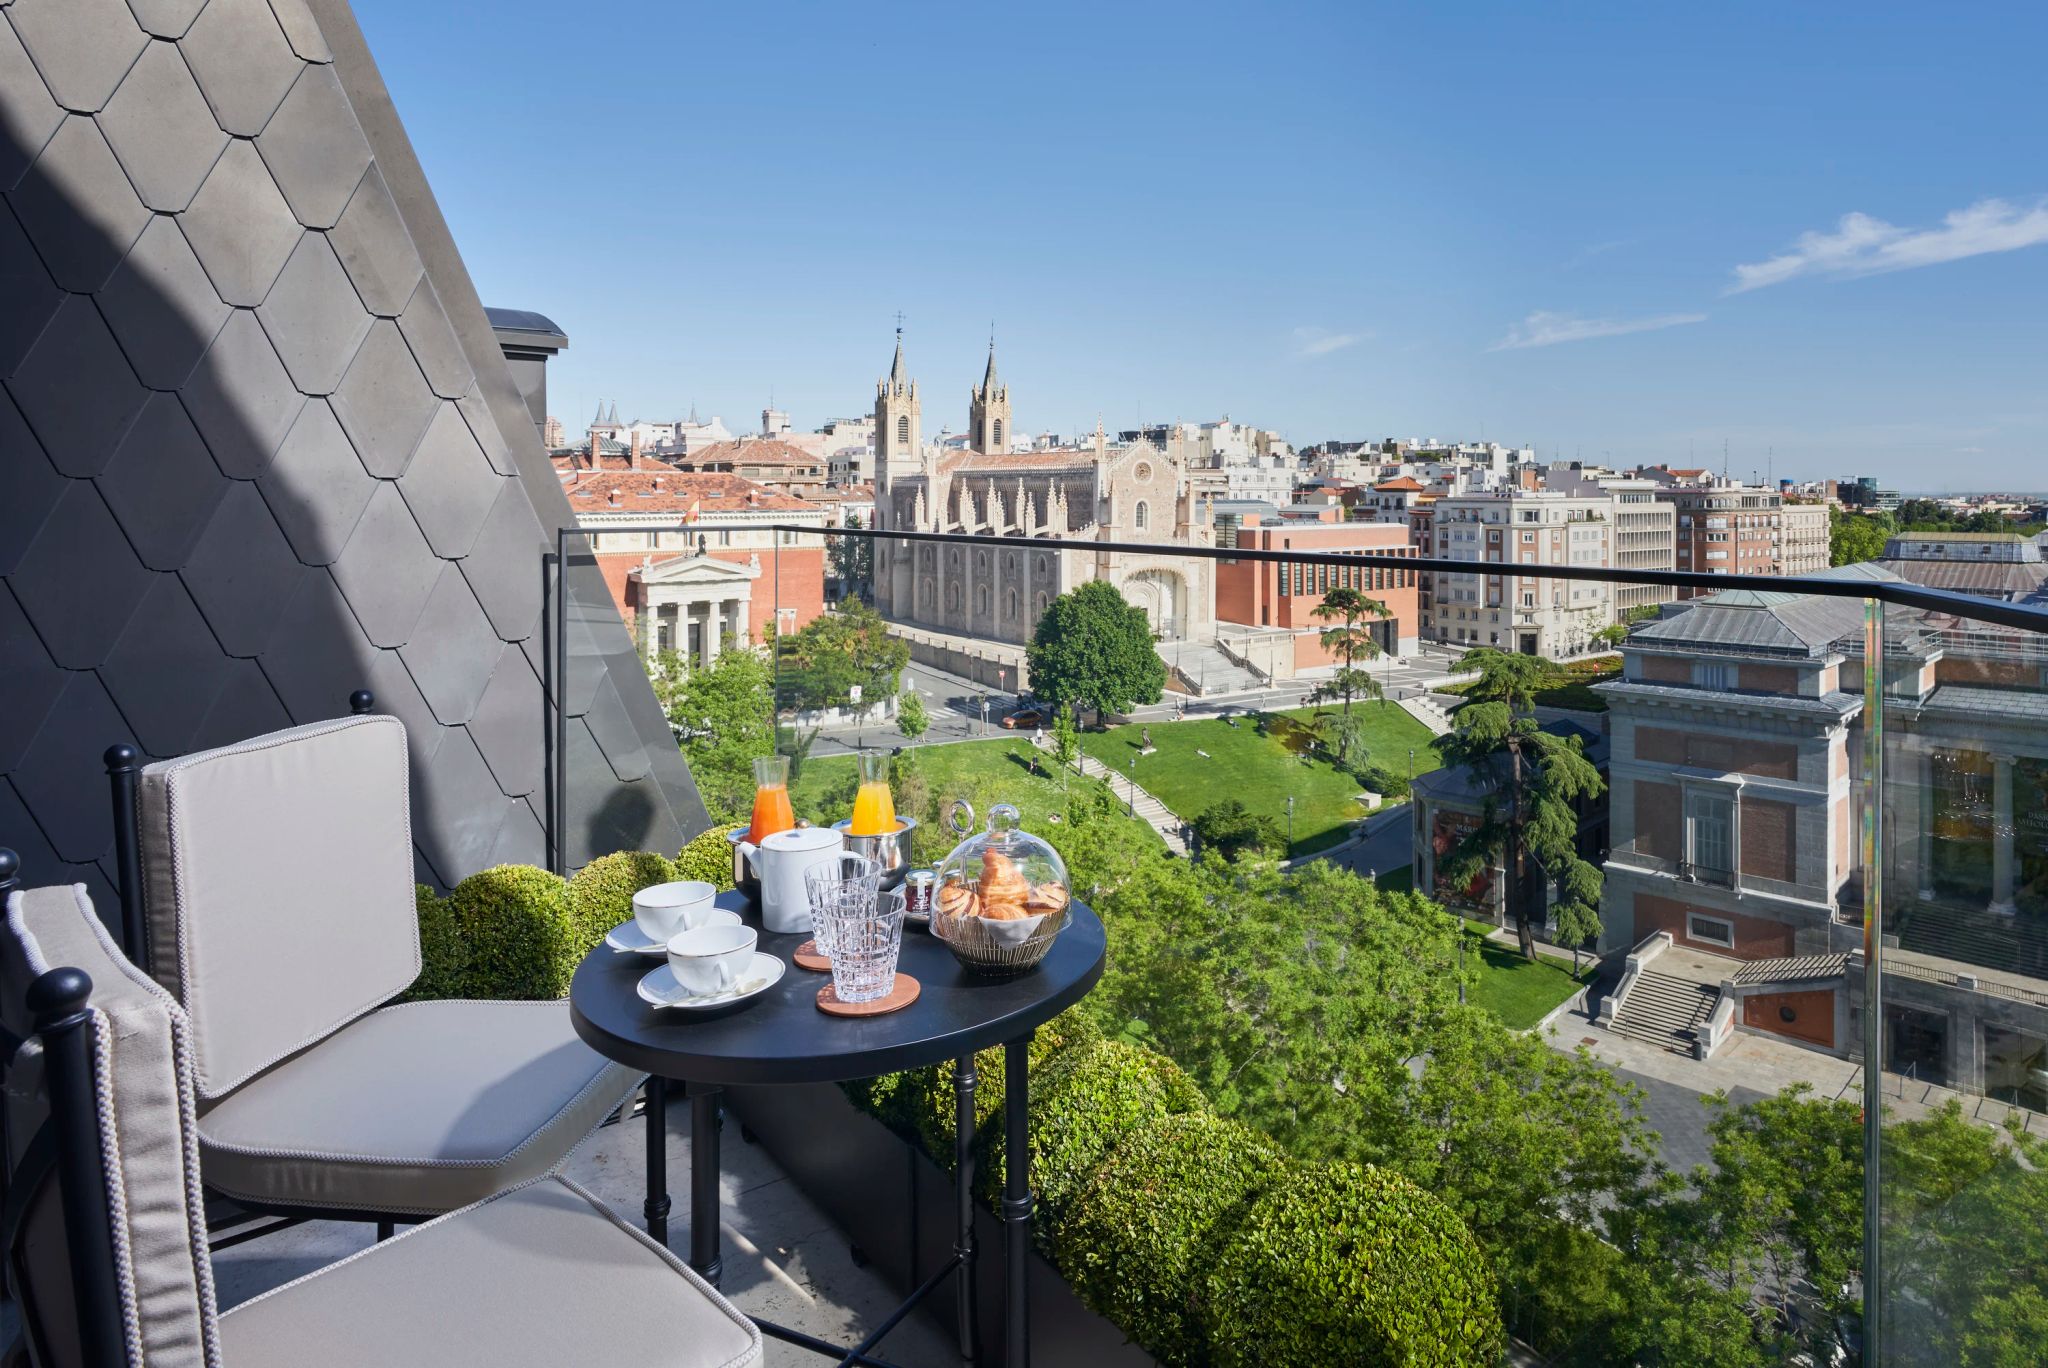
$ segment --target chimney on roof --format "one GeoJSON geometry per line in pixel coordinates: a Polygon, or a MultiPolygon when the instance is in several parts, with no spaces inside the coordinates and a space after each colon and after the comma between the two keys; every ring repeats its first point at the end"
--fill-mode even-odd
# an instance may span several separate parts
{"type": "Polygon", "coordinates": [[[620,499],[620,492],[618,488],[614,488],[609,491],[608,498],[608,503],[614,507],[618,506],[620,499]]]}
{"type": "Polygon", "coordinates": [[[747,501],[750,506],[758,506],[759,502],[759,493],[758,489],[749,488],[747,495],[747,501]]]}
{"type": "Polygon", "coordinates": [[[593,428],[589,435],[588,463],[590,469],[595,470],[599,468],[600,462],[601,438],[598,432],[593,428]]]}
{"type": "Polygon", "coordinates": [[[631,443],[629,461],[630,469],[639,470],[643,468],[642,450],[643,446],[643,432],[637,428],[633,431],[631,443]]]}
{"type": "Polygon", "coordinates": [[[658,492],[663,491],[665,487],[665,478],[661,475],[656,475],[652,482],[654,490],[658,492]]]}

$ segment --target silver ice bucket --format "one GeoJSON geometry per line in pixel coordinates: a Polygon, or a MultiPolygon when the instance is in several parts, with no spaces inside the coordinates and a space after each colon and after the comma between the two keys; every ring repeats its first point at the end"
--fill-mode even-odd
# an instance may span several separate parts
{"type": "Polygon", "coordinates": [[[851,819],[836,822],[833,827],[843,835],[846,851],[877,860],[882,866],[881,889],[892,889],[899,886],[910,869],[916,867],[913,853],[914,835],[918,824],[914,818],[899,817],[896,831],[872,835],[855,835],[850,833],[851,819]]]}

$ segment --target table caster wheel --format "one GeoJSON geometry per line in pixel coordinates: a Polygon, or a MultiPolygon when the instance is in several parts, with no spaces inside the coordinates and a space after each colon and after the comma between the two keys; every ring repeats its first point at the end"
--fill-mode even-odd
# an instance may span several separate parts
{"type": "Polygon", "coordinates": [[[758,1136],[750,1127],[743,1123],[739,1129],[742,1141],[750,1145],[758,1144],[758,1136]]]}
{"type": "Polygon", "coordinates": [[[849,1254],[852,1262],[856,1268],[865,1268],[869,1266],[870,1260],[864,1251],[857,1245],[849,1245],[849,1254]]]}

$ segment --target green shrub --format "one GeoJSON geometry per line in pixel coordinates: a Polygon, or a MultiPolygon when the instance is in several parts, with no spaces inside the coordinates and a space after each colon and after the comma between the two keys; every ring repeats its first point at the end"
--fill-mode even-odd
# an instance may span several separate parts
{"type": "Polygon", "coordinates": [[[455,888],[446,901],[457,933],[470,950],[464,986],[465,996],[496,999],[554,999],[566,994],[573,971],[586,950],[570,911],[567,882],[550,872],[524,865],[501,865],[470,876],[455,888]]]}
{"type": "Polygon", "coordinates": [[[715,825],[686,844],[672,863],[672,878],[676,880],[710,882],[721,892],[730,891],[734,886],[731,846],[727,839],[731,832],[741,829],[745,822],[721,826],[715,825]]]}
{"type": "Polygon", "coordinates": [[[580,940],[587,940],[585,951],[601,942],[605,933],[633,917],[632,898],[638,890],[677,879],[672,862],[657,853],[621,850],[590,861],[571,878],[568,887],[569,907],[580,940]]]}
{"type": "Polygon", "coordinates": [[[415,891],[422,965],[421,973],[401,998],[407,1001],[447,999],[465,996],[468,965],[468,948],[456,922],[448,901],[441,898],[431,886],[418,884],[415,891]]]}
{"type": "Polygon", "coordinates": [[[1285,1182],[1291,1169],[1270,1140],[1241,1124],[1202,1110],[1148,1121],[1123,1139],[1085,1185],[1052,1235],[1058,1267],[1082,1299],[1167,1366],[1206,1362],[1195,1305],[1197,1291],[1216,1242],[1232,1239],[1251,1203],[1270,1182],[1285,1182]]]}
{"type": "MultiPolygon", "coordinates": [[[[892,1115],[877,1114],[880,1119],[916,1141],[943,1169],[952,1170],[957,1103],[953,1065],[949,1063],[900,1074],[901,1082],[890,1098],[892,1115]]],[[[1101,1038],[1099,1027],[1078,1011],[1071,1010],[1038,1028],[1028,1048],[1028,1066],[1035,1094],[1039,1081],[1069,1049],[1091,1044],[1101,1038]]],[[[977,1081],[975,1099],[976,1134],[981,1135],[995,1119],[997,1130],[1006,1093],[1005,1050],[999,1046],[980,1051],[975,1058],[977,1081]]]]}
{"type": "MultiPolygon", "coordinates": [[[[1060,1053],[1032,1083],[1030,1102],[1030,1181],[1042,1209],[1039,1238],[1051,1248],[1052,1233],[1064,1218],[1066,1206],[1092,1179],[1099,1163],[1124,1136],[1146,1121],[1205,1108],[1205,1099],[1190,1078],[1170,1059],[1137,1046],[1103,1038],[1060,1053]]],[[[1000,1199],[1006,1172],[1003,1127],[994,1124],[983,1131],[979,1178],[984,1198],[994,1204],[1000,1199]]]]}
{"type": "Polygon", "coordinates": [[[1303,1167],[1253,1202],[1240,1225],[1216,1242],[1198,1302],[1211,1360],[1222,1368],[1319,1368],[1323,1365],[1494,1365],[1501,1359],[1503,1334],[1493,1277],[1469,1232],[1451,1208],[1393,1172],[1344,1162],[1303,1167]]]}

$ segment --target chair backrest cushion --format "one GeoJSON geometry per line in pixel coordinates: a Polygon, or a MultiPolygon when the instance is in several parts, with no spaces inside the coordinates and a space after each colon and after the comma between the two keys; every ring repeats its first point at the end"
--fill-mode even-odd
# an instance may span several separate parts
{"type": "MultiPolygon", "coordinates": [[[[0,937],[0,993],[18,1006],[35,976],[59,966],[83,969],[93,982],[91,1054],[100,1115],[100,1139],[129,1362],[156,1368],[216,1368],[220,1361],[213,1289],[199,1174],[190,1022],[170,995],[124,958],[102,925],[82,885],[17,891],[8,898],[5,935],[0,937]]],[[[76,1362],[75,1316],[61,1220],[54,1199],[31,1206],[18,1291],[57,1368],[76,1362]]],[[[7,1140],[11,1164],[48,1112],[39,1041],[31,1039],[10,1062],[7,1074],[7,1140]]]]}
{"type": "Polygon", "coordinates": [[[392,716],[362,716],[303,726],[148,766],[137,787],[149,972],[183,1004],[194,1025],[198,1095],[213,1100],[409,987],[420,971],[404,726],[392,716]]]}

